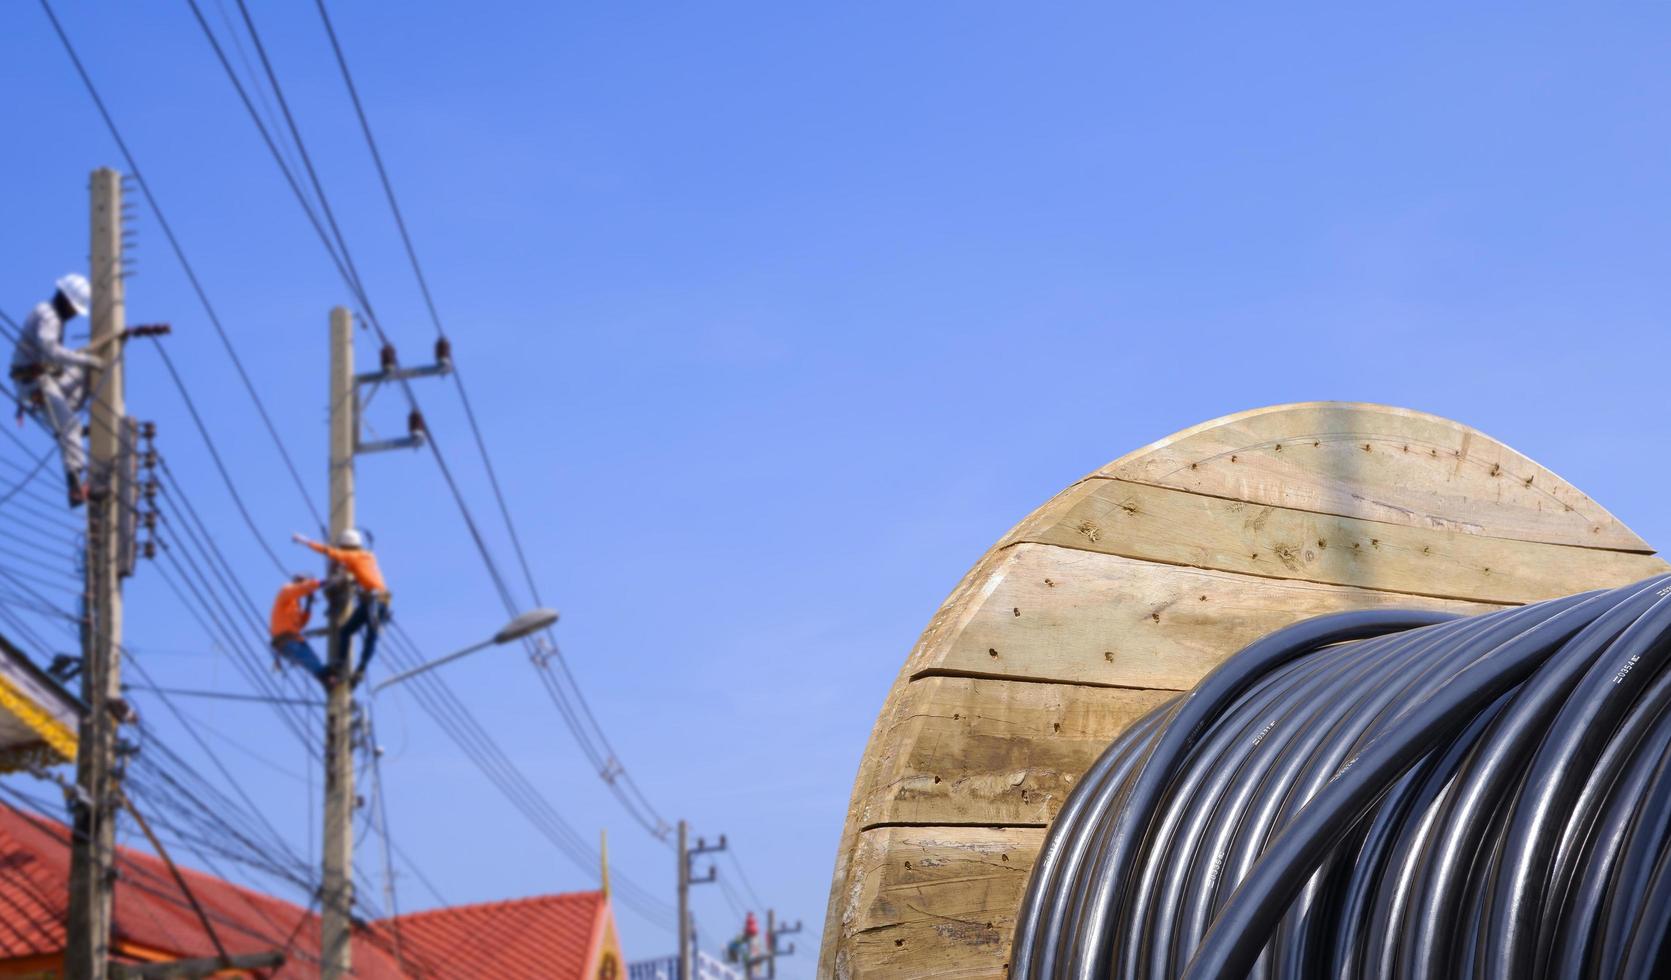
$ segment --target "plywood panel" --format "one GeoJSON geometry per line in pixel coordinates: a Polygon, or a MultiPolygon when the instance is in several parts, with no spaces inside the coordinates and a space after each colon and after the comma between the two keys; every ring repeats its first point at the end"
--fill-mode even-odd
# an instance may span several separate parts
{"type": "Polygon", "coordinates": [[[1411,410],[1356,403],[1318,402],[1261,409],[1218,419],[1159,441],[1099,470],[1096,475],[1164,486],[1257,503],[1486,536],[1646,552],[1654,550],[1590,498],[1548,470],[1505,445],[1457,422],[1411,410]]]}
{"type": "Polygon", "coordinates": [[[1574,579],[1600,586],[1629,584],[1662,572],[1666,564],[1656,556],[1465,534],[1270,506],[1121,481],[1097,479],[1070,488],[1015,529],[1004,542],[1040,542],[1152,561],[1285,579],[1371,588],[1385,591],[1500,603],[1524,602],[1567,594],[1574,579]]]}

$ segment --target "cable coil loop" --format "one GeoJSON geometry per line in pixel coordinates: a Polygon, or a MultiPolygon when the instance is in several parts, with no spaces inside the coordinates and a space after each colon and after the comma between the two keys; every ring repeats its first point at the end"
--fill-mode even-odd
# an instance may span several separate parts
{"type": "Polygon", "coordinates": [[[1351,611],[1302,622],[1257,641],[1115,739],[1066,800],[1044,841],[1018,915],[1010,975],[1017,978],[1262,977],[1647,977],[1671,975],[1671,670],[1671,575],[1644,582],[1466,618],[1417,611],[1351,611]]]}

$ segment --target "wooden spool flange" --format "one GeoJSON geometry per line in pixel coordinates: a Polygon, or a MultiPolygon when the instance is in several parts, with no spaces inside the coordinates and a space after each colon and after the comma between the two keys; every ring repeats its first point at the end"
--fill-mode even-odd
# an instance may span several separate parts
{"type": "Polygon", "coordinates": [[[1421,412],[1357,403],[1306,403],[1249,411],[1196,426],[1123,457],[1062,491],[1021,522],[978,561],[927,625],[886,699],[858,773],[833,877],[818,971],[820,977],[999,977],[1005,974],[1016,908],[1045,829],[1079,776],[1125,726],[1259,636],[1306,617],[1351,608],[1405,606],[1474,612],[1643,579],[1671,567],[1603,508],[1541,465],[1469,427],[1421,412]]]}

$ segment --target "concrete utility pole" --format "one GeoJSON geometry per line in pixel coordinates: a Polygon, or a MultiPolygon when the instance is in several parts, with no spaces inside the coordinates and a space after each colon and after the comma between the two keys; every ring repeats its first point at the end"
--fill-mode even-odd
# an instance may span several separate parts
{"type": "Polygon", "coordinates": [[[802,932],[802,922],[798,919],[793,926],[777,926],[775,918],[775,910],[767,909],[766,947],[767,980],[776,980],[775,967],[775,959],[779,956],[793,955],[797,949],[792,941],[786,949],[779,949],[778,940],[780,936],[802,932]]]}
{"type": "Polygon", "coordinates": [[[100,168],[91,177],[91,344],[106,366],[88,373],[92,400],[88,503],[87,510],[85,607],[82,624],[82,697],[87,709],[80,723],[65,962],[66,976],[103,980],[107,977],[114,877],[114,837],[119,776],[116,755],[118,719],[112,705],[119,696],[123,609],[118,559],[119,495],[116,491],[116,471],[123,454],[124,411],[123,342],[125,307],[122,261],[121,174],[100,168]]]}
{"type": "Polygon", "coordinates": [[[710,866],[705,877],[692,877],[691,860],[699,855],[722,852],[727,848],[725,835],[721,834],[717,845],[707,845],[704,838],[699,837],[694,848],[688,845],[688,823],[681,819],[678,824],[678,868],[677,885],[679,930],[679,980],[694,980],[694,932],[689,911],[689,887],[694,884],[712,883],[717,879],[717,867],[710,866]]]}
{"type": "Polygon", "coordinates": [[[682,818],[678,823],[677,838],[677,901],[678,931],[678,971],[677,980],[691,980],[693,973],[691,941],[689,923],[688,893],[690,881],[687,841],[688,825],[682,818]]]}
{"type": "MultiPolygon", "coordinates": [[[[351,644],[341,637],[340,628],[350,614],[350,590],[347,581],[334,581],[328,587],[328,661],[336,677],[327,694],[326,775],[323,839],[321,974],[327,980],[347,977],[352,971],[351,933],[354,785],[352,734],[351,644]]],[[[355,526],[354,473],[358,409],[354,365],[352,314],[339,306],[330,313],[330,540],[334,543],[342,532],[355,526]]]]}
{"type": "MultiPolygon", "coordinates": [[[[353,690],[354,662],[350,643],[340,632],[352,612],[353,583],[340,574],[327,584],[329,637],[327,662],[336,676],[327,697],[326,770],[323,847],[321,934],[321,976],[326,980],[348,977],[352,972],[353,842],[352,816],[356,807],[352,749],[355,721],[353,690]]],[[[328,533],[332,543],[356,524],[355,491],[355,457],[360,454],[421,447],[426,441],[425,421],[414,406],[408,416],[408,436],[369,442],[359,440],[361,409],[359,387],[447,374],[452,369],[450,346],[444,338],[435,344],[435,364],[416,368],[400,368],[394,347],[384,344],[377,372],[354,373],[353,318],[349,310],[337,306],[330,313],[330,509],[328,533]]]]}
{"type": "Polygon", "coordinates": [[[779,949],[778,940],[780,936],[797,933],[802,929],[801,923],[798,919],[794,926],[777,926],[775,916],[775,910],[768,909],[766,929],[764,936],[764,951],[758,956],[751,956],[746,959],[744,976],[746,980],[751,980],[755,977],[754,966],[765,966],[764,980],[775,980],[775,961],[778,956],[792,955],[796,952],[794,943],[790,943],[787,949],[779,949]]]}

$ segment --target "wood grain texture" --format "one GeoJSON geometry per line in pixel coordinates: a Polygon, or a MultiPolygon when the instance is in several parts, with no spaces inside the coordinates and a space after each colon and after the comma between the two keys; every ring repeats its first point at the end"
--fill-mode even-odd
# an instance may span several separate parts
{"type": "Polygon", "coordinates": [[[910,685],[903,712],[893,719],[878,743],[887,747],[869,771],[869,784],[861,788],[859,821],[864,826],[898,823],[936,824],[995,823],[1044,826],[1053,818],[1073,784],[1107,746],[1110,736],[1173,696],[1167,692],[954,677],[929,677],[910,685]]]}
{"type": "Polygon", "coordinates": [[[1502,603],[1522,602],[1565,595],[1575,578],[1602,586],[1627,584],[1660,573],[1666,563],[1651,555],[1450,532],[1245,502],[1116,480],[1095,479],[1074,486],[1018,526],[1002,543],[1038,542],[1144,560],[1267,577],[1368,588],[1397,593],[1502,603]]]}
{"type": "Polygon", "coordinates": [[[912,647],[880,713],[856,779],[838,852],[818,969],[819,976],[1000,976],[1007,961],[1010,925],[1042,828],[1095,754],[1146,708],[1193,684],[1243,645],[1284,625],[1326,612],[1377,607],[1421,607],[1471,613],[1646,577],[1668,569],[1649,547],[1589,498],[1518,453],[1465,426],[1418,412],[1355,404],[1312,403],[1247,412],[1192,428],[1116,461],[1043,504],[985,554],[956,587],[912,647]]]}
{"type": "Polygon", "coordinates": [[[931,618],[893,682],[867,743],[870,748],[861,761],[840,836],[827,904],[825,928],[821,939],[817,976],[829,977],[836,950],[835,931],[839,923],[836,911],[844,901],[855,844],[861,827],[860,810],[877,763],[874,753],[877,747],[889,744],[885,733],[910,710],[910,700],[906,695],[912,684],[911,667],[923,649],[940,643],[943,637],[954,634],[960,622],[961,611],[1003,558],[1001,550],[993,549],[982,556],[963,577],[931,618]]]}
{"type": "Polygon", "coordinates": [[[956,630],[942,630],[915,651],[907,667],[913,677],[942,673],[1151,689],[1186,690],[1235,651],[1263,635],[1304,618],[1345,610],[1368,608],[1434,608],[1474,614],[1500,606],[1387,593],[1370,589],[1266,578],[1150,562],[1048,545],[1025,543],[1001,550],[982,587],[961,599],[956,630]]]}
{"type": "Polygon", "coordinates": [[[1015,915],[1028,874],[1041,845],[1044,831],[1038,828],[888,827],[867,830],[858,835],[849,888],[835,916],[837,951],[819,975],[851,980],[937,976],[963,978],[1004,976],[1015,915]]]}
{"type": "Polygon", "coordinates": [[[1650,552],[1655,550],[1590,498],[1548,470],[1505,445],[1457,422],[1413,410],[1358,403],[1316,402],[1260,409],[1214,420],[1149,445],[1099,470],[1095,475],[1164,486],[1255,503],[1470,534],[1591,547],[1650,552]]]}

